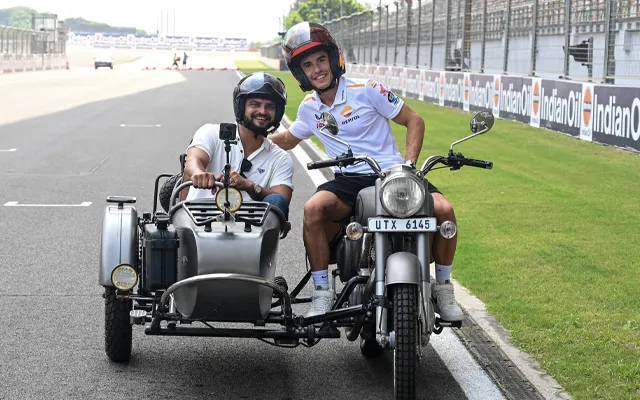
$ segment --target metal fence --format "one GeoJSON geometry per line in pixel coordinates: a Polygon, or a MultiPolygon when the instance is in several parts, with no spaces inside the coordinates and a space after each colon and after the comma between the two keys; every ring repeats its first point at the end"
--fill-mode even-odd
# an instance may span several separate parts
{"type": "Polygon", "coordinates": [[[63,31],[38,31],[30,29],[24,29],[2,26],[0,26],[0,54],[14,54],[18,55],[35,54],[64,54],[66,51],[66,33],[63,31]]]}
{"type": "MultiPolygon", "coordinates": [[[[398,0],[366,11],[322,23],[336,36],[348,63],[401,66],[453,71],[461,71],[580,80],[597,82],[640,85],[640,0],[398,0]]],[[[279,43],[262,49],[262,55],[269,58],[281,58],[279,43]]]]}

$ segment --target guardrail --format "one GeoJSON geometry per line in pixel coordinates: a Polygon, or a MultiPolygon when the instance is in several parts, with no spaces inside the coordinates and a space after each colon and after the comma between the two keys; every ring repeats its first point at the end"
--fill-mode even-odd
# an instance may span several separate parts
{"type": "Polygon", "coordinates": [[[61,69],[65,69],[67,66],[67,62],[66,55],[62,54],[0,54],[0,74],[20,72],[37,71],[61,69]]]}
{"type": "Polygon", "coordinates": [[[429,103],[473,112],[483,110],[491,111],[496,117],[514,121],[566,134],[586,141],[610,145],[630,150],[640,151],[640,88],[629,86],[600,84],[534,77],[525,77],[431,70],[399,67],[384,67],[373,65],[348,65],[347,74],[353,77],[374,78],[390,89],[405,97],[413,98],[429,103]]]}
{"type": "MultiPolygon", "coordinates": [[[[550,79],[565,78],[574,80],[633,85],[640,81],[640,3],[636,0],[416,0],[382,0],[379,6],[363,12],[323,22],[336,38],[342,49],[347,63],[386,65],[440,70],[541,77],[550,79]]],[[[261,48],[263,56],[276,59],[280,58],[279,44],[261,48]]]]}
{"type": "Polygon", "coordinates": [[[0,54],[64,54],[65,50],[66,38],[64,32],[52,31],[39,31],[28,29],[17,28],[0,25],[0,54]]]}
{"type": "Polygon", "coordinates": [[[397,94],[432,104],[471,112],[480,111],[491,111],[498,118],[520,122],[538,128],[544,128],[590,142],[609,145],[632,151],[640,151],[640,87],[577,82],[567,80],[480,73],[443,71],[402,67],[354,64],[347,64],[346,75],[356,78],[372,78],[381,84],[379,91],[392,90],[397,94]]]}

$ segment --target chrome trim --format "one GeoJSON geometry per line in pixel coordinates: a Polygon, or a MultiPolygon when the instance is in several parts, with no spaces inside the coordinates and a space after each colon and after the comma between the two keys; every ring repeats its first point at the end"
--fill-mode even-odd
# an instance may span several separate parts
{"type": "Polygon", "coordinates": [[[153,318],[151,325],[152,330],[159,329],[161,318],[159,317],[161,310],[165,308],[169,295],[178,289],[196,283],[218,280],[236,280],[260,284],[269,287],[277,292],[281,295],[284,302],[284,313],[285,318],[292,318],[292,309],[289,294],[278,285],[270,281],[257,277],[243,274],[223,273],[214,273],[195,276],[182,280],[171,285],[162,295],[158,306],[158,310],[153,318]]]}

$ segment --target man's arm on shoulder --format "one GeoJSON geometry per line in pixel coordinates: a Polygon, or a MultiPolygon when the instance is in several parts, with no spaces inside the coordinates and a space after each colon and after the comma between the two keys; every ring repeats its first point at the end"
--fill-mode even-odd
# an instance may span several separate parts
{"type": "Polygon", "coordinates": [[[422,148],[425,129],[425,123],[423,118],[409,106],[405,103],[402,107],[400,112],[396,117],[392,119],[394,122],[407,128],[406,141],[406,151],[405,160],[410,160],[416,165],[422,148]]]}
{"type": "Polygon", "coordinates": [[[296,119],[291,124],[288,129],[282,132],[270,135],[269,138],[279,147],[284,150],[290,150],[297,146],[300,142],[313,136],[313,132],[305,118],[305,115],[309,113],[304,104],[308,101],[309,95],[301,103],[298,108],[296,119]]]}
{"type": "Polygon", "coordinates": [[[291,150],[303,140],[298,138],[291,134],[290,129],[282,132],[270,135],[269,138],[272,142],[282,149],[285,150],[291,150]]]}

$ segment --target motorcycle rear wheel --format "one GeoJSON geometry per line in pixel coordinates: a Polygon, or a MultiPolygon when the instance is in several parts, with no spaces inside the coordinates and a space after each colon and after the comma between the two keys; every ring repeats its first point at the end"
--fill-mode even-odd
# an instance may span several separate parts
{"type": "Polygon", "coordinates": [[[394,378],[394,399],[401,400],[413,400],[416,396],[417,344],[417,303],[416,286],[409,284],[398,284],[393,286],[393,328],[395,332],[395,346],[393,354],[394,358],[393,362],[394,378]]]}

